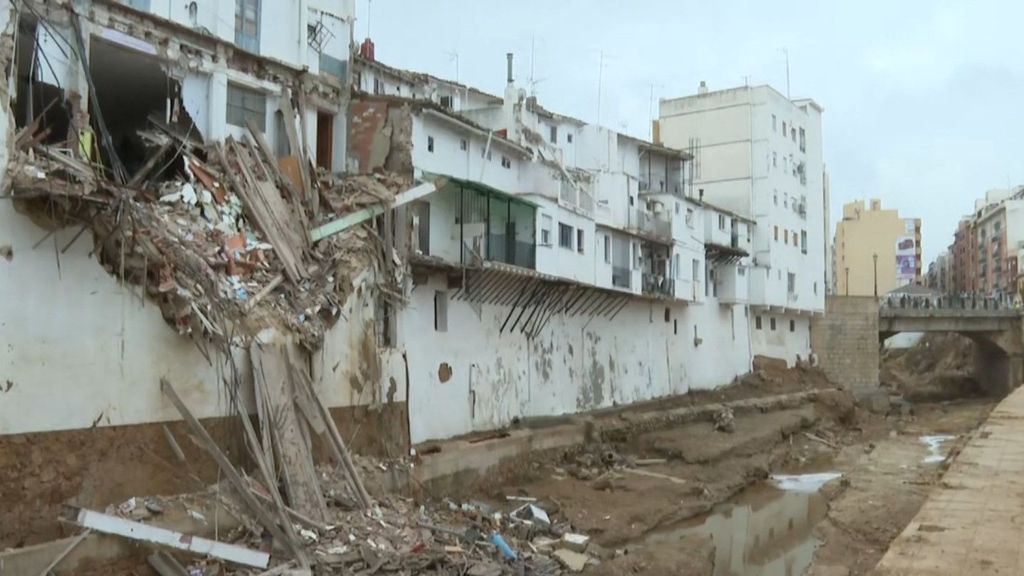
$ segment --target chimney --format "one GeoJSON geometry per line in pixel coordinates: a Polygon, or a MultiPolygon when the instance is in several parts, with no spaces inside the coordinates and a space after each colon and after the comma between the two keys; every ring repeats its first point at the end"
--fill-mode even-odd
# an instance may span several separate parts
{"type": "Polygon", "coordinates": [[[698,95],[704,95],[708,93],[708,88],[705,81],[701,80],[700,83],[698,90],[698,95]]]}
{"type": "Polygon", "coordinates": [[[367,60],[375,61],[375,46],[372,40],[367,38],[361,43],[359,51],[359,55],[367,60]]]}
{"type": "Polygon", "coordinates": [[[511,84],[514,80],[513,75],[513,58],[514,56],[511,52],[506,54],[507,60],[507,83],[511,84]]]}

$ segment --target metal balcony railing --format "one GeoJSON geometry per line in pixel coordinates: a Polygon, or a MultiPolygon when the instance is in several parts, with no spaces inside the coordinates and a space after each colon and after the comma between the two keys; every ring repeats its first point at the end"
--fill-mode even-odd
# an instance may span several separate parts
{"type": "Polygon", "coordinates": [[[665,277],[660,275],[650,274],[643,274],[643,284],[642,289],[644,294],[655,294],[667,296],[674,296],[674,280],[665,277]]]}
{"type": "Polygon", "coordinates": [[[531,269],[535,269],[536,245],[531,242],[516,241],[512,236],[491,234],[488,239],[485,255],[485,259],[531,269]]]}

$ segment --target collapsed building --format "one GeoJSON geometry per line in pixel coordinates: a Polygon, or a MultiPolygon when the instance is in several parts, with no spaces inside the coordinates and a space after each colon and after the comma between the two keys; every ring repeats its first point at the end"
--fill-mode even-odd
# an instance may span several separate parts
{"type": "MultiPolygon", "coordinates": [[[[4,166],[2,221],[5,374],[0,386],[0,461],[28,463],[4,468],[0,481],[5,513],[0,542],[13,546],[53,537],[52,518],[63,504],[104,505],[135,494],[189,489],[166,478],[168,462],[191,449],[176,440],[203,426],[234,461],[248,464],[268,488],[283,480],[277,512],[287,503],[310,519],[326,518],[314,462],[334,459],[348,478],[349,500],[368,500],[347,450],[398,458],[453,437],[503,428],[522,419],[579,413],[722,386],[748,371],[759,353],[795,363],[811,356],[805,318],[783,325],[751,318],[746,274],[754,259],[755,218],[709,203],[694,186],[695,151],[673,149],[549,111],[515,85],[510,58],[503,96],[377,63],[370,43],[351,56],[353,4],[304,0],[298,8],[251,1],[198,3],[26,0],[0,8],[1,55],[8,75],[0,123],[0,165],[4,166]]],[[[265,520],[266,511],[251,502],[253,516],[265,520]]]]}

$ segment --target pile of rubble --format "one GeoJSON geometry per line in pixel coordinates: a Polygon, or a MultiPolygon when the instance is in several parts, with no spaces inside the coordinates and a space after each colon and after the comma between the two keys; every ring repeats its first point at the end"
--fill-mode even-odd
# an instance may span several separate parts
{"type": "MultiPolygon", "coordinates": [[[[393,258],[384,258],[384,243],[370,226],[354,226],[314,243],[311,239],[312,226],[371,205],[386,206],[407,183],[391,175],[336,179],[316,170],[301,156],[275,157],[255,125],[243,139],[204,144],[194,133],[151,118],[149,128],[137,132],[148,152],[148,160],[131,175],[107,168],[99,152],[42,143],[48,133],[32,123],[17,134],[4,190],[20,207],[46,219],[52,229],[75,225],[93,232],[98,257],[108,271],[122,281],[142,287],[145,296],[157,302],[166,320],[180,332],[220,343],[257,333],[264,328],[277,328],[295,335],[308,349],[318,349],[325,330],[339,318],[341,307],[360,273],[370,268],[394,269],[393,258]]],[[[376,282],[395,282],[394,274],[381,274],[376,282]]]]}
{"type": "MultiPolygon", "coordinates": [[[[289,509],[290,527],[299,537],[298,548],[290,550],[261,527],[259,520],[244,512],[246,504],[230,486],[213,486],[207,493],[170,498],[136,497],[102,512],[76,509],[65,520],[92,531],[116,535],[156,546],[147,561],[162,576],[339,574],[465,575],[474,576],[575,574],[601,561],[588,536],[574,532],[571,525],[559,516],[559,505],[524,496],[507,496],[503,507],[478,501],[458,502],[448,500],[430,507],[402,497],[384,496],[365,509],[356,509],[340,487],[348,483],[325,468],[320,473],[330,507],[327,521],[316,521],[289,509]],[[217,541],[160,527],[171,510],[185,511],[195,525],[207,525],[212,518],[214,506],[228,511],[238,524],[221,531],[217,541]]],[[[257,480],[246,478],[246,486],[260,498],[270,500],[270,494],[257,480]]]]}

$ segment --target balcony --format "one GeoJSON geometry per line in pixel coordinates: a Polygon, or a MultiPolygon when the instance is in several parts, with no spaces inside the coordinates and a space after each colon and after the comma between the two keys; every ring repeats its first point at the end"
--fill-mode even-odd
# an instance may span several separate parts
{"type": "Polygon", "coordinates": [[[536,251],[536,245],[531,242],[516,241],[514,237],[502,234],[489,234],[485,249],[485,258],[490,261],[500,262],[531,269],[535,269],[536,251]]]}
{"type": "Polygon", "coordinates": [[[666,278],[660,275],[644,273],[642,277],[643,284],[642,289],[644,294],[656,295],[670,297],[674,298],[675,294],[674,285],[674,280],[666,278]]]}
{"type": "Polygon", "coordinates": [[[612,266],[612,284],[614,287],[626,289],[631,289],[631,271],[629,267],[621,266],[612,266]]]}
{"type": "Polygon", "coordinates": [[[642,207],[636,207],[628,209],[628,218],[627,229],[641,236],[668,242],[672,242],[672,227],[670,221],[642,207]]]}

